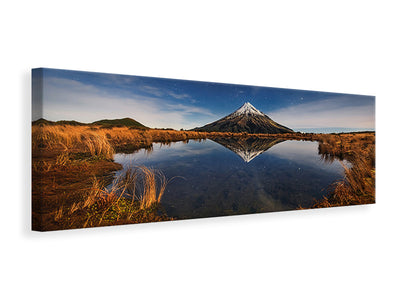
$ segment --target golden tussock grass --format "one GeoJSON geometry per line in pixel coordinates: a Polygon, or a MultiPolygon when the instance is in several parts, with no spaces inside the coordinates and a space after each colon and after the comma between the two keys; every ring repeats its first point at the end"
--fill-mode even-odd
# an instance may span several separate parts
{"type": "Polygon", "coordinates": [[[167,181],[165,177],[161,172],[142,166],[138,167],[131,167],[115,178],[111,187],[105,187],[107,186],[96,178],[93,179],[93,185],[89,190],[86,199],[81,202],[81,208],[77,203],[72,210],[77,211],[81,210],[86,211],[87,218],[82,226],[87,227],[110,225],[116,222],[127,224],[128,223],[137,223],[136,215],[146,211],[152,216],[148,220],[148,222],[158,218],[156,211],[166,187],[167,181]]]}
{"type": "Polygon", "coordinates": [[[46,126],[41,126],[37,125],[32,127],[32,148],[33,152],[38,152],[44,150],[62,150],[86,152],[90,153],[93,156],[99,156],[109,159],[114,155],[114,149],[103,131],[91,130],[91,128],[87,126],[74,126],[68,125],[46,126]]]}
{"type": "Polygon", "coordinates": [[[291,133],[281,134],[251,134],[245,133],[211,132],[181,131],[172,130],[150,129],[134,129],[127,127],[118,127],[104,128],[100,126],[91,126],[83,125],[79,126],[65,125],[32,125],[32,147],[34,151],[45,149],[50,150],[68,150],[74,152],[80,151],[89,153],[93,156],[103,156],[107,158],[111,158],[115,150],[137,150],[141,148],[151,147],[152,143],[158,142],[165,143],[195,139],[199,140],[208,138],[223,137],[247,138],[247,137],[270,138],[299,139],[314,140],[318,139],[318,135],[308,134],[291,133]]]}
{"type": "Polygon", "coordinates": [[[155,142],[162,142],[166,143],[180,141],[190,139],[203,139],[207,138],[207,133],[190,131],[161,130],[153,129],[144,130],[125,127],[102,128],[101,126],[90,126],[54,125],[48,126],[44,125],[32,125],[32,147],[33,151],[50,150],[66,150],[74,152],[85,152],[89,153],[93,156],[101,156],[107,158],[112,158],[116,148],[120,150],[122,149],[133,150],[149,147],[155,142]]]}
{"type": "MultiPolygon", "coordinates": [[[[153,138],[140,130],[133,130],[125,127],[109,129],[90,126],[76,126],[66,125],[46,126],[34,125],[32,129],[32,194],[33,228],[39,230],[49,230],[107,225],[113,222],[145,222],[153,220],[159,220],[164,218],[155,214],[155,210],[165,190],[166,180],[164,176],[157,171],[141,167],[125,172],[123,177],[118,177],[111,188],[106,187],[110,184],[111,172],[122,167],[112,161],[115,147],[120,143],[132,143],[136,147],[143,144],[143,137],[146,143],[153,143],[153,138]]],[[[188,138],[185,134],[172,131],[163,131],[153,137],[165,141],[171,141],[182,138],[188,138]]]]}
{"type": "Polygon", "coordinates": [[[326,160],[331,161],[336,158],[345,159],[351,163],[351,167],[348,167],[342,163],[344,169],[345,177],[342,181],[336,182],[331,188],[331,193],[312,207],[326,207],[350,205],[369,204],[375,203],[375,133],[366,133],[363,134],[324,135],[319,144],[319,152],[326,160]]]}
{"type": "Polygon", "coordinates": [[[121,224],[138,223],[167,220],[172,219],[158,213],[159,204],[164,193],[167,183],[165,176],[161,172],[145,167],[142,166],[138,167],[131,167],[122,173],[114,179],[112,184],[94,176],[90,187],[82,189],[79,193],[81,200],[68,204],[63,202],[60,206],[45,214],[40,222],[39,230],[52,230],[78,228],[102,226],[121,224]]]}
{"type": "Polygon", "coordinates": [[[155,171],[151,169],[142,166],[138,168],[143,174],[142,184],[143,190],[139,197],[140,204],[140,208],[143,209],[148,208],[155,204],[159,203],[163,194],[164,194],[167,183],[165,176],[159,171],[155,171]],[[159,179],[159,185],[156,184],[159,179]]]}

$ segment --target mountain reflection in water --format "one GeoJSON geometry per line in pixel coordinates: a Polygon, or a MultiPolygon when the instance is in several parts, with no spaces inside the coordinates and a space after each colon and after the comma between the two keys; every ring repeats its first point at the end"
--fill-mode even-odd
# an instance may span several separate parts
{"type": "Polygon", "coordinates": [[[132,154],[116,153],[114,160],[126,167],[133,165],[139,166],[143,165],[161,171],[169,181],[161,202],[163,208],[169,216],[180,219],[289,210],[297,209],[301,207],[309,207],[314,201],[323,197],[332,183],[343,178],[343,168],[339,162],[326,163],[318,153],[318,142],[246,138],[238,139],[214,138],[213,140],[181,142],[173,143],[169,145],[154,144],[152,151],[141,150],[132,154]]]}
{"type": "Polygon", "coordinates": [[[245,162],[249,162],[261,154],[269,149],[273,146],[285,140],[281,139],[262,139],[253,137],[243,138],[231,137],[233,138],[218,137],[210,139],[232,151],[241,157],[245,162]]]}

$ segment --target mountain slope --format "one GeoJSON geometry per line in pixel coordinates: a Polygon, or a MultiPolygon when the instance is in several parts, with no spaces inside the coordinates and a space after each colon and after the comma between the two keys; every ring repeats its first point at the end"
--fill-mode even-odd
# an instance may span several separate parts
{"type": "Polygon", "coordinates": [[[247,102],[237,110],[229,115],[221,119],[214,122],[198,128],[192,129],[197,131],[218,132],[236,132],[259,133],[269,133],[273,134],[278,133],[288,133],[293,132],[293,130],[275,122],[265,114],[258,110],[252,105],[248,102],[247,102]]]}

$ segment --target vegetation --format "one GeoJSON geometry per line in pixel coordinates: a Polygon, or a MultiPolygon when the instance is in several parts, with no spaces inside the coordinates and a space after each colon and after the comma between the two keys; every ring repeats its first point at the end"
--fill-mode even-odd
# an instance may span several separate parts
{"type": "Polygon", "coordinates": [[[158,171],[138,166],[133,166],[115,180],[111,188],[107,187],[112,183],[114,171],[121,169],[121,165],[114,163],[112,158],[115,151],[111,142],[107,137],[104,129],[82,126],[60,125],[47,126],[36,125],[32,127],[32,226],[34,230],[52,230],[100,226],[118,224],[138,223],[169,220],[161,211],[159,204],[167,183],[165,177],[158,171]]]}
{"type": "Polygon", "coordinates": [[[332,161],[334,158],[345,159],[351,163],[351,167],[342,164],[345,170],[345,176],[344,180],[335,183],[331,188],[330,194],[322,199],[322,201],[317,201],[313,207],[326,207],[350,205],[368,204],[375,203],[375,133],[349,133],[351,134],[325,135],[321,138],[319,145],[319,153],[323,156],[325,160],[332,161]]]}
{"type": "Polygon", "coordinates": [[[85,191],[83,201],[73,203],[71,207],[60,218],[56,213],[57,221],[70,221],[65,224],[67,228],[104,226],[109,225],[139,223],[154,221],[170,220],[165,216],[157,214],[158,206],[166,187],[167,181],[163,174],[151,169],[143,167],[132,167],[114,179],[112,186],[108,188],[106,183],[94,177],[90,188],[85,191]]]}
{"type": "Polygon", "coordinates": [[[106,159],[111,159],[114,153],[114,149],[108,140],[104,132],[96,130],[92,130],[92,128],[85,126],[59,125],[53,126],[32,126],[32,149],[34,154],[36,153],[52,151],[58,152],[65,151],[72,152],[89,153],[94,157],[106,159]]]}
{"type": "MultiPolygon", "coordinates": [[[[56,198],[50,196],[48,191],[42,191],[41,196],[39,207],[33,206],[34,210],[33,226],[35,230],[52,230],[102,226],[120,224],[140,223],[167,220],[171,219],[158,213],[159,203],[164,192],[167,182],[164,176],[160,173],[145,167],[132,167],[113,180],[112,185],[109,177],[101,179],[95,176],[82,182],[73,184],[69,181],[63,181],[69,186],[64,186],[67,190],[54,191],[56,198]]],[[[47,188],[51,190],[52,186],[43,185],[47,188]]],[[[42,174],[46,175],[47,168],[42,174]]]]}

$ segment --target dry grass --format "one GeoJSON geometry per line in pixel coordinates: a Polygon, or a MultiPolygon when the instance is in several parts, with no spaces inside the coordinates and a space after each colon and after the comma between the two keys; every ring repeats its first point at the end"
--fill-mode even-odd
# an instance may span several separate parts
{"type": "Polygon", "coordinates": [[[130,129],[125,127],[120,128],[104,129],[98,129],[104,132],[107,137],[112,145],[119,151],[128,151],[126,152],[137,150],[141,148],[149,148],[154,143],[159,142],[164,143],[168,143],[187,140],[190,139],[204,139],[208,137],[206,133],[186,131],[164,130],[157,130],[153,129],[145,130],[130,129]]]}
{"type": "Polygon", "coordinates": [[[345,172],[345,176],[344,180],[335,183],[331,188],[331,193],[326,197],[316,203],[313,207],[326,207],[350,205],[368,204],[375,203],[375,134],[369,133],[365,134],[353,134],[331,135],[325,135],[321,140],[319,146],[319,152],[326,160],[330,161],[336,158],[348,160],[351,164],[350,168],[343,165],[345,172]]]}
{"type": "Polygon", "coordinates": [[[106,188],[106,184],[94,177],[92,186],[88,191],[86,199],[79,203],[75,203],[69,213],[80,215],[84,212],[87,217],[83,224],[75,224],[79,227],[112,225],[116,223],[122,224],[137,223],[136,216],[145,211],[152,216],[147,221],[157,220],[157,217],[163,218],[157,215],[157,209],[167,184],[165,176],[160,172],[142,166],[140,167],[131,167],[114,179],[112,186],[106,188]]]}
{"type": "Polygon", "coordinates": [[[159,171],[155,171],[151,169],[144,167],[140,167],[139,169],[143,174],[143,178],[142,180],[143,192],[139,195],[140,207],[142,209],[148,208],[154,205],[159,203],[163,194],[164,194],[167,183],[165,176],[159,171]],[[158,179],[160,182],[158,190],[157,188],[157,183],[158,179]]]}
{"type": "Polygon", "coordinates": [[[96,130],[92,130],[91,127],[85,126],[57,125],[58,126],[32,126],[32,148],[33,152],[37,152],[45,150],[61,150],[75,152],[89,152],[92,156],[103,157],[107,159],[111,159],[114,153],[114,149],[103,131],[96,130]]]}
{"type": "MultiPolygon", "coordinates": [[[[144,131],[125,128],[102,129],[98,127],[61,125],[51,126],[38,126],[32,127],[32,192],[33,228],[37,230],[49,230],[107,225],[123,221],[129,223],[159,220],[163,218],[155,214],[157,206],[165,190],[166,178],[159,172],[142,167],[125,173],[124,177],[116,180],[112,188],[106,188],[114,171],[122,167],[118,164],[111,162],[115,150],[113,144],[141,142],[143,137],[148,139],[144,142],[152,144],[154,138],[149,138],[144,131]]],[[[157,139],[169,141],[188,137],[180,132],[162,130],[153,137],[157,139]]]]}
{"type": "Polygon", "coordinates": [[[348,134],[323,134],[317,136],[319,143],[319,153],[324,156],[325,159],[329,160],[329,156],[332,156],[334,158],[347,159],[351,160],[353,157],[358,156],[371,157],[370,151],[375,149],[375,133],[350,133],[348,134]]]}
{"type": "Polygon", "coordinates": [[[67,150],[71,152],[85,152],[89,153],[93,156],[102,156],[107,158],[111,158],[115,150],[122,151],[133,151],[142,148],[149,148],[154,142],[169,143],[179,141],[185,141],[191,139],[201,139],[221,137],[226,137],[245,138],[249,137],[295,139],[316,140],[320,137],[318,135],[293,133],[281,134],[254,134],[242,133],[208,132],[184,131],[169,130],[149,129],[144,130],[140,129],[134,129],[127,127],[120,127],[104,128],[100,126],[90,126],[84,125],[80,126],[64,125],[54,125],[48,126],[44,125],[34,125],[32,128],[32,145],[33,151],[48,150],[67,150]]]}
{"type": "Polygon", "coordinates": [[[360,149],[362,145],[366,145],[375,141],[375,135],[371,133],[356,134],[352,133],[346,134],[321,134],[303,133],[266,134],[231,133],[227,132],[203,132],[149,129],[144,130],[140,129],[134,129],[127,127],[120,127],[104,128],[100,126],[88,126],[54,125],[50,126],[34,125],[32,128],[32,146],[34,151],[45,149],[61,149],[71,151],[78,151],[87,152],[92,155],[108,157],[112,157],[114,149],[121,150],[135,150],[143,148],[151,147],[152,143],[157,142],[167,143],[192,139],[201,139],[223,137],[247,138],[249,137],[266,138],[270,139],[275,138],[291,140],[308,140],[321,142],[321,152],[324,152],[324,147],[328,145],[329,151],[333,156],[348,151],[352,151],[356,148],[360,149]],[[337,143],[340,147],[332,147],[333,143],[337,143]],[[335,153],[331,152],[335,149],[335,153]]]}
{"type": "Polygon", "coordinates": [[[161,172],[141,166],[142,167],[132,167],[125,171],[115,178],[112,184],[108,181],[103,180],[94,176],[90,187],[84,188],[78,191],[78,197],[80,200],[69,204],[63,203],[49,212],[43,215],[38,229],[43,230],[53,230],[103,226],[121,224],[139,223],[166,220],[171,219],[158,214],[159,204],[166,187],[167,181],[165,177],[161,172]]]}
{"type": "Polygon", "coordinates": [[[157,142],[167,143],[191,139],[203,139],[207,138],[207,133],[188,131],[162,130],[150,129],[146,130],[136,129],[132,129],[128,127],[121,127],[103,128],[100,126],[88,126],[54,125],[50,126],[42,125],[34,125],[32,128],[32,147],[33,151],[50,150],[67,150],[71,152],[85,152],[89,153],[93,156],[101,156],[110,159],[116,150],[136,150],[142,148],[151,147],[152,143],[157,142]]]}

